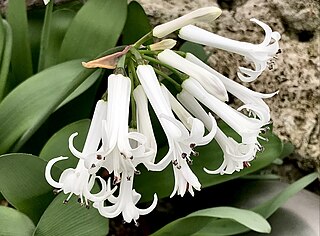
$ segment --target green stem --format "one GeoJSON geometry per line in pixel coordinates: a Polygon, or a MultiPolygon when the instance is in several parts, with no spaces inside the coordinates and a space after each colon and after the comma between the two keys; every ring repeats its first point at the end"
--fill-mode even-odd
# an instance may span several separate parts
{"type": "Polygon", "coordinates": [[[41,34],[40,48],[38,66],[38,72],[44,69],[45,67],[45,59],[46,53],[49,43],[50,36],[50,32],[52,17],[53,8],[54,0],[50,1],[46,8],[44,21],[41,34]]]}
{"type": "Polygon", "coordinates": [[[152,38],[152,31],[151,31],[145,35],[141,38],[134,44],[133,45],[134,48],[138,48],[145,42],[152,38]]]}
{"type": "Polygon", "coordinates": [[[167,80],[174,85],[177,91],[180,92],[182,91],[181,85],[178,83],[173,79],[169,76],[160,70],[159,70],[155,68],[153,68],[156,73],[162,77],[167,80]]]}
{"type": "Polygon", "coordinates": [[[147,55],[142,55],[142,59],[143,58],[149,61],[160,65],[170,70],[171,71],[181,79],[181,81],[183,81],[188,78],[190,77],[186,75],[177,70],[171,66],[168,65],[152,57],[146,56],[147,55]]]}
{"type": "Polygon", "coordinates": [[[131,105],[131,118],[130,127],[136,129],[137,127],[136,110],[136,106],[133,94],[133,90],[134,90],[137,79],[137,76],[135,71],[134,64],[132,60],[130,60],[128,65],[128,69],[129,77],[131,80],[131,101],[130,99],[131,105]]]}
{"type": "Polygon", "coordinates": [[[137,63],[137,64],[142,65],[144,65],[145,64],[142,56],[136,48],[132,47],[130,50],[130,51],[136,59],[137,63]]]}
{"type": "Polygon", "coordinates": [[[114,74],[119,74],[126,75],[125,67],[126,55],[125,53],[123,56],[121,56],[117,64],[117,68],[114,70],[114,74]]]}
{"type": "Polygon", "coordinates": [[[152,55],[157,55],[162,51],[156,51],[146,50],[142,49],[144,50],[139,50],[138,49],[139,53],[143,54],[152,55]]]}

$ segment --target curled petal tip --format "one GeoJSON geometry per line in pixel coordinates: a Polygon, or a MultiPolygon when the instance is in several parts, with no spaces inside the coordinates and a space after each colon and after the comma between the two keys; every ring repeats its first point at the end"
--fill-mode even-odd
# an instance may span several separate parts
{"type": "Polygon", "coordinates": [[[48,183],[55,188],[62,188],[63,186],[63,184],[56,181],[52,178],[51,174],[51,170],[54,164],[59,161],[68,159],[68,157],[65,157],[61,156],[50,160],[46,166],[45,171],[45,177],[48,183]]]}

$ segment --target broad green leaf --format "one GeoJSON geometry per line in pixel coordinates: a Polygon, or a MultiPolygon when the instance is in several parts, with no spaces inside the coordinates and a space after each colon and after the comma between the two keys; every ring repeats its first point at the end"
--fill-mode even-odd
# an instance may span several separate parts
{"type": "Polygon", "coordinates": [[[0,23],[3,27],[3,39],[5,39],[3,51],[2,56],[0,59],[1,64],[0,65],[0,101],[1,103],[2,99],[5,95],[6,84],[7,80],[10,63],[11,58],[12,46],[12,31],[10,26],[7,21],[1,19],[1,23],[0,23]]]}
{"type": "Polygon", "coordinates": [[[57,109],[61,108],[63,106],[80,95],[82,94],[91,87],[95,84],[100,77],[102,70],[97,69],[92,75],[91,75],[75,90],[61,103],[57,109]]]}
{"type": "Polygon", "coordinates": [[[207,61],[209,57],[209,54],[204,50],[203,46],[192,42],[188,42],[188,41],[182,44],[179,50],[184,52],[188,52],[191,53],[200,59],[204,62],[208,62],[207,61]]]}
{"type": "MultiPolygon", "coordinates": [[[[153,234],[155,236],[166,235],[170,235],[175,233],[177,228],[183,228],[182,231],[188,234],[188,233],[194,232],[195,228],[198,228],[193,224],[189,224],[187,223],[193,220],[193,219],[197,219],[197,221],[201,221],[201,218],[205,223],[209,220],[217,220],[217,218],[224,219],[229,219],[239,223],[257,232],[264,233],[270,233],[271,227],[269,223],[260,215],[252,211],[248,210],[231,207],[217,207],[213,208],[210,208],[197,211],[192,213],[185,217],[173,221],[153,234]]],[[[200,229],[203,227],[198,227],[200,229]]],[[[214,229],[211,230],[214,232],[214,229]]],[[[203,226],[205,225],[199,224],[203,226]]]]}
{"type": "Polygon", "coordinates": [[[49,35],[50,35],[48,46],[45,51],[44,58],[44,68],[47,68],[58,63],[58,60],[60,48],[65,35],[67,30],[70,25],[70,24],[76,13],[73,11],[69,9],[61,9],[53,12],[51,22],[49,35]]]}
{"type": "Polygon", "coordinates": [[[122,43],[125,45],[133,44],[134,43],[139,39],[146,34],[152,30],[151,26],[148,18],[142,7],[138,2],[134,1],[132,1],[128,6],[128,11],[127,18],[123,31],[122,39],[122,43]]]}
{"type": "MultiPolygon", "coordinates": [[[[44,176],[44,172],[47,162],[35,156],[27,154],[15,153],[13,154],[8,154],[0,156],[0,191],[8,202],[20,211],[24,213],[32,219],[36,223],[46,208],[52,200],[54,198],[53,189],[46,181],[44,176]]],[[[60,172],[59,168],[54,168],[52,172],[56,178],[60,172]]]]}
{"type": "MultiPolygon", "coordinates": [[[[164,235],[161,233],[165,232],[169,235],[173,234],[176,236],[192,235],[193,236],[222,236],[233,235],[243,233],[249,231],[250,229],[239,223],[233,220],[229,219],[214,219],[207,217],[200,216],[202,217],[187,217],[176,221],[175,227],[172,227],[171,223],[165,226],[153,234],[153,236],[160,235],[164,235]],[[193,227],[188,227],[190,225],[193,227]]],[[[266,219],[270,216],[283,204],[291,197],[304,188],[316,179],[318,175],[317,172],[309,175],[302,178],[289,186],[277,195],[268,201],[250,210],[260,215],[266,219]]]]}
{"type": "Polygon", "coordinates": [[[126,20],[127,6],[127,0],[90,0],[79,10],[70,25],[61,46],[60,53],[60,61],[64,61],[72,59],[87,57],[88,58],[93,58],[98,54],[110,48],[115,46],[121,33],[126,20]]]}
{"type": "Polygon", "coordinates": [[[8,151],[11,146],[17,141],[18,141],[13,150],[16,150],[22,146],[46,119],[82,82],[94,72],[94,70],[83,69],[79,60],[75,60],[57,65],[49,68],[31,77],[7,95],[0,105],[0,153],[4,153],[8,151]]]}
{"type": "Polygon", "coordinates": [[[20,212],[12,208],[1,206],[0,207],[0,235],[7,236],[32,236],[35,227],[33,223],[27,216],[20,212]]]}
{"type": "Polygon", "coordinates": [[[34,236],[89,236],[103,236],[107,235],[109,226],[108,223],[108,219],[101,216],[98,211],[94,208],[86,209],[83,205],[82,208],[78,202],[77,203],[77,199],[74,195],[67,204],[63,204],[63,200],[67,197],[63,194],[59,194],[49,206],[41,218],[38,224],[34,233],[34,236]]]}
{"type": "Polygon", "coordinates": [[[32,66],[32,62],[30,45],[28,31],[28,25],[25,0],[16,0],[12,1],[8,1],[7,16],[8,21],[12,28],[13,38],[12,57],[11,61],[11,65],[17,85],[32,75],[33,71],[32,66]]]}
{"type": "Polygon", "coordinates": [[[41,158],[48,161],[56,157],[61,156],[66,156],[70,158],[55,164],[61,169],[65,169],[71,167],[75,167],[78,161],[78,158],[74,157],[69,150],[68,145],[68,140],[71,134],[78,132],[78,136],[75,138],[74,143],[75,147],[79,149],[77,150],[82,150],[87,134],[89,128],[90,122],[90,119],[81,120],[73,123],[67,126],[60,130],[51,137],[43,148],[39,156],[41,158]]]}
{"type": "MultiPolygon", "coordinates": [[[[250,162],[251,166],[240,171],[241,172],[236,172],[231,175],[209,175],[202,169],[205,167],[213,170],[217,168],[221,165],[223,156],[221,149],[215,141],[213,141],[209,144],[205,146],[196,148],[200,155],[193,158],[193,164],[191,168],[198,178],[203,188],[214,185],[240,177],[252,173],[269,165],[275,159],[279,156],[282,150],[282,145],[280,139],[274,135],[269,133],[268,136],[269,142],[261,142],[265,149],[263,153],[259,153],[254,161],[250,162]]],[[[143,192],[142,201],[148,201],[152,200],[155,191],[160,199],[161,198],[169,196],[174,186],[174,178],[172,168],[170,164],[166,169],[160,172],[149,172],[141,166],[137,168],[142,171],[142,174],[136,177],[136,188],[138,192],[143,192]],[[151,188],[148,186],[154,186],[151,188]]],[[[227,134],[236,138],[235,133],[229,128],[225,126],[220,126],[227,134]]],[[[158,157],[163,157],[167,151],[167,147],[159,149],[158,153],[158,157]]]]}

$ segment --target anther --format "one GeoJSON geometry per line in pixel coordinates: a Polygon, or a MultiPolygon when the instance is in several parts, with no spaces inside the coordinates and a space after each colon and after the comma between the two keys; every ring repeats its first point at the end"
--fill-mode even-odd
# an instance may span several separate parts
{"type": "Polygon", "coordinates": [[[178,164],[177,169],[181,169],[181,165],[179,165],[178,164]]]}
{"type": "Polygon", "coordinates": [[[131,176],[127,176],[126,178],[128,182],[129,181],[131,180],[131,176]]]}
{"type": "Polygon", "coordinates": [[[97,155],[96,157],[99,161],[100,159],[101,161],[102,157],[101,155],[97,155]]]}
{"type": "Polygon", "coordinates": [[[199,156],[199,152],[193,151],[190,153],[194,156],[199,156]]]}
{"type": "Polygon", "coordinates": [[[134,173],[136,175],[140,175],[141,173],[141,171],[137,170],[135,170],[134,173]]]}
{"type": "Polygon", "coordinates": [[[81,203],[81,198],[79,197],[77,201],[79,202],[77,203],[81,203]]]}
{"type": "Polygon", "coordinates": [[[193,160],[189,159],[188,161],[187,159],[188,164],[191,165],[193,164],[193,160]]]}
{"type": "Polygon", "coordinates": [[[193,149],[197,146],[196,145],[195,143],[191,143],[190,146],[191,149],[193,149]]]}
{"type": "Polygon", "coordinates": [[[129,159],[132,160],[133,160],[133,156],[130,156],[129,159]]]}
{"type": "Polygon", "coordinates": [[[135,222],[135,226],[138,227],[139,227],[139,223],[137,222],[135,222]]]}
{"type": "Polygon", "coordinates": [[[243,162],[243,167],[246,168],[250,167],[251,166],[249,162],[245,161],[247,162],[243,162]]]}
{"type": "Polygon", "coordinates": [[[88,204],[87,203],[85,207],[87,208],[85,209],[90,209],[90,205],[88,204]]]}
{"type": "Polygon", "coordinates": [[[53,192],[55,195],[62,191],[62,189],[54,189],[53,192]]]}
{"type": "Polygon", "coordinates": [[[63,204],[67,204],[69,202],[66,198],[63,202],[63,204]]]}
{"type": "Polygon", "coordinates": [[[175,166],[178,165],[178,161],[177,160],[173,160],[172,162],[174,166],[175,164],[175,166]]]}
{"type": "Polygon", "coordinates": [[[92,163],[91,168],[95,168],[96,166],[97,165],[93,164],[92,163]]]}
{"type": "Polygon", "coordinates": [[[281,49],[277,49],[279,50],[275,53],[278,54],[282,53],[282,50],[281,49]]]}
{"type": "Polygon", "coordinates": [[[184,160],[187,156],[187,153],[182,153],[181,156],[184,160]]]}

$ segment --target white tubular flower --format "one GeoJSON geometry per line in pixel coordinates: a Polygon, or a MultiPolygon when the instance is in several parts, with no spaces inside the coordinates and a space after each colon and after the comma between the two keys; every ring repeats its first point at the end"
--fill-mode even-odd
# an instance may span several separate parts
{"type": "Polygon", "coordinates": [[[133,94],[136,103],[137,113],[136,111],[137,119],[137,131],[142,134],[146,137],[146,141],[145,146],[147,148],[154,153],[150,156],[151,157],[150,162],[154,163],[157,151],[157,145],[153,130],[148,108],[148,101],[144,91],[141,85],[139,85],[134,89],[133,94]]]}
{"type": "Polygon", "coordinates": [[[163,24],[156,26],[153,30],[153,36],[159,38],[161,38],[185,26],[190,24],[194,24],[200,22],[209,22],[214,20],[220,15],[222,11],[219,8],[215,7],[204,7],[191,12],[178,18],[163,24]]]}
{"type": "Polygon", "coordinates": [[[136,166],[140,163],[152,159],[154,155],[154,150],[145,150],[146,137],[142,134],[137,132],[128,132],[129,107],[130,103],[131,83],[130,79],[120,74],[116,75],[113,74],[108,77],[108,111],[106,121],[103,123],[104,131],[102,139],[102,145],[100,153],[103,158],[100,162],[99,165],[107,169],[110,173],[114,172],[114,184],[121,182],[121,173],[134,171],[137,174],[136,166]],[[131,146],[130,141],[137,144],[133,149],[131,146]]]}
{"type": "Polygon", "coordinates": [[[43,0],[44,4],[47,5],[50,1],[51,0],[43,0]]]}
{"type": "Polygon", "coordinates": [[[97,150],[102,136],[102,122],[106,115],[107,102],[100,100],[97,103],[90,126],[82,153],[74,148],[73,143],[73,138],[79,134],[77,133],[72,134],[69,139],[69,148],[73,155],[80,159],[75,169],[71,168],[64,170],[57,183],[51,176],[51,168],[56,162],[67,159],[69,157],[58,157],[51,160],[48,163],[45,170],[45,176],[49,184],[58,189],[58,192],[62,191],[66,194],[71,193],[65,201],[66,204],[73,194],[78,195],[81,203],[84,204],[83,197],[87,206],[88,206],[88,199],[92,201],[100,201],[105,199],[117,189],[107,192],[107,186],[104,180],[100,177],[95,175],[95,173],[89,173],[88,169],[85,166],[85,160],[92,157],[96,158],[97,154],[97,150]],[[99,179],[102,186],[102,191],[96,194],[91,194],[90,192],[94,184],[95,179],[99,179]]]}
{"type": "Polygon", "coordinates": [[[104,206],[104,202],[96,202],[92,205],[98,209],[99,213],[103,216],[109,218],[113,218],[117,216],[121,213],[125,222],[129,223],[133,220],[137,225],[137,221],[140,215],[144,215],[148,214],[156,207],[157,201],[157,196],[158,195],[154,194],[154,198],[152,203],[149,207],[145,209],[141,209],[135,206],[142,196],[133,189],[133,177],[131,177],[135,174],[131,171],[123,173],[123,181],[121,181],[120,186],[119,194],[117,197],[111,196],[107,199],[114,205],[104,206]]]}
{"type": "MultiPolygon", "coordinates": [[[[216,170],[212,171],[205,168],[204,169],[207,173],[212,174],[231,174],[235,171],[239,171],[249,164],[249,162],[255,157],[257,149],[256,148],[256,144],[245,144],[236,142],[232,137],[228,137],[217,127],[215,139],[221,148],[223,152],[224,156],[223,155],[224,160],[220,167],[216,170]]],[[[208,115],[198,102],[191,94],[184,90],[177,95],[180,102],[188,109],[198,118],[204,122],[205,126],[209,129],[211,128],[211,124],[210,119],[208,115]]]]}
{"type": "Polygon", "coordinates": [[[161,41],[150,45],[148,45],[148,48],[152,51],[162,50],[169,49],[173,48],[176,44],[177,41],[172,39],[165,39],[161,41]]]}
{"type": "Polygon", "coordinates": [[[264,124],[262,121],[257,119],[248,117],[224,103],[219,100],[215,97],[206,92],[206,91],[196,80],[192,79],[187,79],[182,84],[182,88],[189,92],[193,96],[216,114],[230,126],[234,130],[242,137],[242,143],[247,144],[256,144],[258,149],[260,146],[257,138],[263,138],[259,136],[261,128],[264,124]]]}
{"type": "Polygon", "coordinates": [[[228,101],[228,95],[225,87],[223,83],[217,77],[201,67],[187,60],[171,50],[165,50],[158,54],[158,59],[163,62],[179,70],[188,75],[192,78],[196,79],[208,92],[223,101],[228,101]]]}
{"type": "Polygon", "coordinates": [[[270,111],[269,106],[262,99],[270,98],[277,94],[279,91],[269,94],[265,94],[253,91],[238,83],[224,76],[203,62],[191,53],[186,53],[186,59],[200,66],[220,79],[225,86],[228,92],[229,92],[242,101],[245,104],[237,109],[239,110],[246,109],[254,116],[257,116],[263,123],[267,124],[270,120],[270,111]]]}
{"type": "Polygon", "coordinates": [[[254,160],[257,150],[255,144],[245,144],[236,142],[232,137],[228,137],[218,128],[216,134],[215,139],[221,148],[223,152],[224,156],[223,155],[224,160],[220,167],[216,170],[212,171],[205,168],[203,169],[209,174],[231,174],[235,171],[241,171],[245,166],[249,165],[249,161],[254,160]]]}
{"type": "Polygon", "coordinates": [[[215,130],[211,130],[205,137],[203,132],[205,132],[203,123],[199,120],[191,117],[188,119],[191,129],[190,133],[183,124],[174,117],[170,105],[162,91],[154,71],[152,67],[148,65],[139,65],[137,69],[137,74],[147,96],[160,122],[167,137],[169,146],[169,150],[165,157],[161,161],[156,164],[150,164],[146,165],[148,169],[156,171],[162,171],[171,161],[173,164],[175,179],[175,185],[171,197],[177,192],[179,195],[183,196],[187,189],[193,196],[193,188],[200,191],[201,185],[197,178],[191,170],[188,164],[192,162],[190,155],[196,154],[193,149],[198,145],[205,145],[210,142],[213,138],[215,130]]]}
{"type": "Polygon", "coordinates": [[[254,62],[255,70],[250,69],[242,67],[239,67],[240,72],[238,72],[238,75],[241,80],[245,82],[249,82],[253,81],[264,71],[267,66],[268,61],[278,52],[279,48],[279,41],[281,37],[278,32],[272,32],[272,30],[269,26],[262,22],[256,19],[252,19],[250,20],[262,27],[265,32],[265,37],[262,43],[258,44],[250,44],[252,43],[238,41],[226,38],[197,27],[192,25],[189,25],[182,28],[179,33],[179,37],[185,40],[217,48],[239,54],[245,57],[249,61],[254,62]]]}

